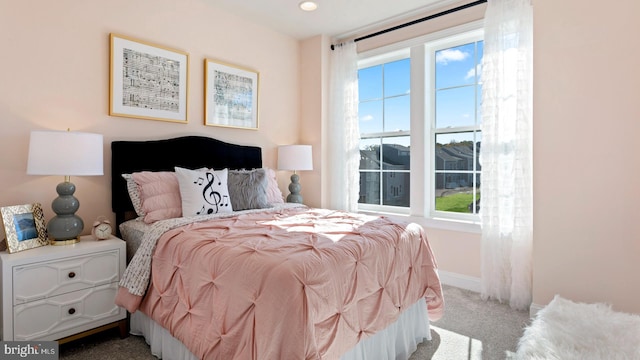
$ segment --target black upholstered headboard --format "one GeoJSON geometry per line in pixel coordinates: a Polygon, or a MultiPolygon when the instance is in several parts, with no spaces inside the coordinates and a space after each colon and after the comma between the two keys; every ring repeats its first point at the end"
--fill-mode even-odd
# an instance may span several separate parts
{"type": "Polygon", "coordinates": [[[130,217],[134,210],[127,189],[126,182],[121,175],[141,171],[173,171],[176,166],[193,169],[204,167],[219,169],[227,168],[232,169],[252,169],[262,167],[262,152],[260,147],[231,144],[212,138],[197,136],[185,136],[170,139],[141,141],[113,141],[111,145],[112,157],[112,209],[116,215],[116,221],[118,225],[130,217]]]}

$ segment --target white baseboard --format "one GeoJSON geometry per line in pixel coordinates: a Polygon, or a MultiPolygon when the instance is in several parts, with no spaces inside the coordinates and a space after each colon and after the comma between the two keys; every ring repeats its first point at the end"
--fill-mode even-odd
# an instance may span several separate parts
{"type": "MultiPolygon", "coordinates": [[[[441,283],[447,285],[456,287],[472,291],[479,293],[481,292],[481,279],[479,278],[469,276],[445,271],[439,270],[438,271],[441,283]]],[[[535,318],[537,312],[543,309],[546,306],[533,303],[530,306],[529,313],[531,318],[535,318]]]]}
{"type": "Polygon", "coordinates": [[[465,275],[455,273],[439,270],[438,271],[441,283],[452,286],[476,292],[480,293],[481,289],[481,282],[480,278],[473,277],[465,275]]]}

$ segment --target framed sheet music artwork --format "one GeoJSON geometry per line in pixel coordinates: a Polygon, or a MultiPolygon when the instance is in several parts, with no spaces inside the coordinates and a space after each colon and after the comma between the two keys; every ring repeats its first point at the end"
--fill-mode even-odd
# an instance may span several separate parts
{"type": "Polygon", "coordinates": [[[212,126],[219,126],[258,130],[258,96],[259,72],[232,65],[219,62],[209,59],[205,59],[205,125],[212,126]]]}
{"type": "Polygon", "coordinates": [[[9,253],[13,253],[42,246],[49,245],[48,241],[45,224],[44,216],[41,204],[37,203],[13,206],[7,206],[0,208],[1,215],[5,233],[7,249],[9,253]]]}
{"type": "Polygon", "coordinates": [[[116,116],[187,123],[188,63],[189,57],[188,53],[111,33],[110,38],[110,102],[109,115],[116,116]]]}

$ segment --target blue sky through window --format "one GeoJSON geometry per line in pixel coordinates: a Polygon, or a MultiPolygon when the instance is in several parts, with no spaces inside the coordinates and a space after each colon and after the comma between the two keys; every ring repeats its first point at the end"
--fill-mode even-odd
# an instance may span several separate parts
{"type": "Polygon", "coordinates": [[[436,128],[443,128],[461,126],[474,126],[479,119],[479,109],[481,89],[480,81],[481,67],[481,61],[483,54],[483,41],[471,43],[437,51],[435,57],[436,123],[436,128]]]}
{"type": "MultiPolygon", "coordinates": [[[[438,128],[461,126],[474,126],[480,119],[481,82],[479,78],[483,53],[483,42],[480,41],[437,51],[435,57],[436,115],[438,128]]],[[[359,70],[359,118],[360,132],[364,134],[394,131],[408,131],[410,123],[409,101],[410,85],[410,59],[404,59],[359,70]]]]}
{"type": "Polygon", "coordinates": [[[410,59],[404,59],[380,65],[366,68],[359,70],[359,96],[360,102],[359,109],[360,121],[360,133],[376,133],[394,131],[410,131],[410,103],[409,99],[410,91],[410,59]]]}

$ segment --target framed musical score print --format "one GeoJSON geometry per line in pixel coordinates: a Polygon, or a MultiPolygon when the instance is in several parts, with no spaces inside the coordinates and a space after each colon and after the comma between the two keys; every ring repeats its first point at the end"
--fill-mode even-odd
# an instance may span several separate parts
{"type": "Polygon", "coordinates": [[[185,52],[145,42],[128,37],[111,33],[110,38],[110,100],[109,115],[126,117],[187,123],[188,79],[188,71],[189,55],[185,52]]]}
{"type": "Polygon", "coordinates": [[[209,59],[205,59],[205,125],[229,127],[258,130],[258,92],[259,72],[232,65],[219,62],[209,59]]]}

